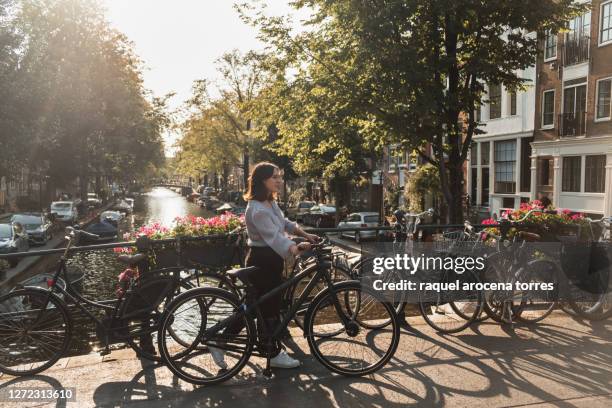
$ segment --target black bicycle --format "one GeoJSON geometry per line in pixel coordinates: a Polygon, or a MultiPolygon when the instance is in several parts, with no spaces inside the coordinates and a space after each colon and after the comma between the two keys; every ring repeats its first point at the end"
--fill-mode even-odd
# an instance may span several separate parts
{"type": "MultiPolygon", "coordinates": [[[[164,307],[178,292],[193,288],[190,283],[171,271],[153,271],[148,274],[128,276],[125,289],[117,299],[99,302],[86,299],[71,287],[67,274],[66,263],[72,246],[82,238],[97,239],[97,235],[67,227],[67,244],[54,275],[47,283],[48,288],[28,287],[14,290],[0,297],[0,371],[15,376],[33,375],[50,367],[68,352],[74,327],[73,314],[78,309],[87,315],[96,325],[96,334],[104,347],[102,354],[110,352],[109,345],[116,343],[127,343],[140,357],[160,361],[151,338],[157,331],[164,307]],[[60,277],[66,282],[66,289],[57,283],[60,277]],[[103,317],[96,316],[90,309],[103,312],[103,317]]],[[[119,256],[118,260],[136,270],[137,266],[147,261],[147,255],[143,253],[119,256]]],[[[188,349],[191,345],[172,331],[173,338],[188,349]]]]}
{"type": "MultiPolygon", "coordinates": [[[[268,293],[261,295],[256,302],[247,301],[248,295],[239,298],[228,291],[216,288],[196,288],[179,295],[168,305],[161,323],[158,335],[160,352],[168,368],[180,378],[193,384],[208,385],[225,381],[237,374],[245,365],[253,353],[265,357],[267,362],[264,375],[271,376],[269,351],[280,345],[280,337],[284,329],[320,281],[324,281],[327,288],[313,298],[304,318],[304,333],[312,353],[324,366],[337,373],[352,376],[365,375],[379,370],[392,358],[399,343],[399,324],[392,306],[372,290],[362,286],[357,280],[334,283],[329,273],[331,265],[327,258],[329,240],[312,246],[318,268],[307,268],[268,293]],[[261,303],[299,281],[308,275],[312,275],[312,279],[288,312],[283,315],[277,327],[266,327],[259,308],[261,303]],[[215,363],[209,349],[203,350],[192,345],[213,346],[225,352],[225,367],[221,368],[215,363]],[[371,329],[364,323],[378,319],[390,319],[391,323],[387,328],[371,329]],[[259,340],[254,318],[260,319],[266,333],[271,333],[263,343],[259,340]],[[192,347],[186,348],[174,341],[171,333],[178,333],[182,339],[188,338],[192,347]],[[237,333],[227,327],[241,327],[237,333]]],[[[228,271],[227,275],[240,282],[249,290],[254,289],[249,277],[258,270],[255,266],[228,271]]]]}

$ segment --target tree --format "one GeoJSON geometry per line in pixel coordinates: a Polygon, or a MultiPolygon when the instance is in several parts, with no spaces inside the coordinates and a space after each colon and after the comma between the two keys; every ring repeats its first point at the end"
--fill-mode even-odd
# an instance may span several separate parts
{"type": "MultiPolygon", "coordinates": [[[[449,222],[462,222],[463,167],[474,135],[482,132],[473,112],[485,101],[483,82],[502,84],[511,91],[527,87],[519,72],[534,64],[538,49],[537,35],[549,30],[555,33],[563,27],[568,18],[584,10],[584,6],[574,5],[571,0],[541,0],[535,5],[531,0],[369,0],[299,0],[292,3],[296,8],[308,7],[313,15],[306,24],[310,30],[294,35],[284,19],[267,17],[250,2],[242,4],[240,9],[244,19],[260,28],[261,37],[274,47],[273,53],[277,76],[293,70],[298,72],[287,85],[287,89],[299,88],[304,80],[317,85],[301,96],[304,110],[316,110],[322,99],[328,99],[322,106],[333,104],[349,116],[344,119],[357,125],[361,135],[379,149],[388,142],[400,143],[407,150],[416,149],[425,160],[438,168],[442,193],[449,209],[449,222]],[[433,154],[427,154],[425,146],[431,146],[433,154]]],[[[332,135],[336,143],[343,145],[345,133],[332,135]]],[[[284,137],[292,137],[290,133],[281,132],[284,137]]]]}
{"type": "Polygon", "coordinates": [[[23,136],[23,122],[21,118],[21,110],[27,106],[23,101],[16,81],[19,67],[19,48],[23,42],[23,38],[13,25],[11,17],[16,11],[15,0],[0,0],[0,147],[0,179],[4,176],[10,177],[20,170],[19,165],[23,162],[23,158],[26,154],[27,145],[23,136]]]}
{"type": "Polygon", "coordinates": [[[22,33],[24,39],[19,54],[19,68],[15,78],[19,94],[28,104],[21,119],[24,130],[22,136],[27,141],[33,163],[49,162],[48,174],[52,185],[61,186],[71,182],[78,176],[81,196],[85,198],[91,177],[98,179],[102,175],[121,180],[132,180],[141,178],[152,168],[160,166],[163,161],[163,146],[161,134],[170,121],[166,108],[167,98],[153,98],[143,87],[140,61],[133,52],[132,45],[125,36],[109,27],[97,0],[22,0],[12,23],[16,32],[22,33]]]}

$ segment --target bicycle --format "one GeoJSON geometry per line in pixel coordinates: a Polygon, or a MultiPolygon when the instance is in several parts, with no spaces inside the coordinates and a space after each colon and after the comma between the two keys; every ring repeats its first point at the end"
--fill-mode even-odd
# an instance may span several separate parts
{"type": "MultiPolygon", "coordinates": [[[[128,285],[118,299],[109,301],[94,301],[86,298],[72,288],[67,277],[66,263],[72,246],[82,238],[97,239],[97,235],[67,227],[67,244],[53,277],[47,281],[48,288],[28,287],[14,290],[0,297],[0,371],[15,376],[32,375],[46,370],[68,352],[74,326],[71,309],[78,308],[96,325],[96,333],[104,347],[100,354],[109,354],[111,344],[124,341],[140,356],[151,360],[160,361],[152,345],[151,335],[156,332],[163,307],[179,290],[192,288],[175,274],[160,272],[146,277],[128,276],[128,285]],[[89,308],[104,312],[104,318],[97,317],[89,308]],[[66,283],[65,289],[57,283],[61,277],[66,283]]],[[[146,254],[140,253],[133,255],[118,256],[119,261],[131,267],[135,267],[148,259],[146,254]]],[[[173,337],[189,346],[173,332],[173,337]]]]}
{"type": "MultiPolygon", "coordinates": [[[[334,284],[329,274],[329,265],[325,258],[325,247],[330,242],[326,240],[312,246],[318,267],[302,271],[273,290],[260,296],[257,301],[251,302],[247,295],[240,298],[225,290],[214,288],[196,288],[179,295],[168,305],[159,329],[159,349],[166,365],[178,377],[193,384],[208,385],[225,381],[237,374],[245,365],[256,348],[255,354],[266,358],[265,376],[271,376],[269,350],[281,342],[279,336],[318,282],[323,280],[327,288],[314,297],[304,319],[304,333],[314,357],[333,372],[351,376],[365,375],[376,371],[385,365],[393,356],[399,343],[399,325],[393,308],[373,291],[360,285],[358,281],[347,281],[334,284]],[[264,331],[271,334],[263,344],[259,343],[253,318],[257,317],[266,326],[259,309],[261,303],[299,281],[306,275],[314,275],[298,301],[282,316],[277,328],[264,327],[264,331]],[[226,368],[220,369],[213,361],[209,350],[186,350],[170,340],[174,325],[182,322],[183,326],[188,326],[193,343],[216,347],[225,351],[226,368]],[[380,318],[384,311],[389,317],[392,326],[388,329],[378,329],[364,333],[368,328],[362,323],[374,317],[380,318]],[[224,329],[237,325],[242,328],[238,334],[225,333],[224,329]],[[325,355],[338,350],[339,356],[325,355]],[[340,344],[330,348],[335,342],[340,344]]],[[[248,277],[257,271],[256,266],[232,270],[227,273],[232,279],[241,282],[250,292],[254,289],[248,277]]]]}
{"type": "MultiPolygon", "coordinates": [[[[612,220],[608,218],[593,220],[587,218],[590,235],[593,241],[590,250],[590,262],[595,263],[595,267],[599,266],[601,270],[588,271],[587,276],[572,276],[571,271],[567,271],[563,264],[559,265],[566,275],[570,275],[567,302],[572,311],[580,317],[589,320],[602,320],[612,316],[612,301],[610,291],[610,286],[612,279],[610,272],[610,262],[612,258],[612,244],[608,235],[612,220]],[[593,230],[593,226],[600,229],[599,233],[593,230]]],[[[594,269],[593,265],[589,265],[590,269],[594,269]]]]}
{"type": "Polygon", "coordinates": [[[540,241],[543,236],[539,233],[518,230],[522,228],[533,228],[542,229],[539,225],[524,222],[533,214],[544,210],[532,209],[520,219],[516,220],[505,218],[498,220],[500,235],[489,232],[483,234],[496,240],[496,249],[494,253],[488,255],[487,260],[488,267],[483,276],[483,280],[501,283],[512,288],[508,290],[485,291],[483,307],[486,314],[496,322],[512,324],[516,320],[526,323],[535,323],[542,320],[552,313],[557,304],[557,297],[563,283],[559,278],[558,268],[546,257],[539,253],[542,248],[528,248],[526,243],[540,241]],[[546,283],[552,284],[555,289],[544,293],[540,290],[520,290],[516,288],[518,283],[528,284],[533,283],[537,284],[546,283]],[[517,229],[512,238],[508,237],[512,228],[517,229]]]}

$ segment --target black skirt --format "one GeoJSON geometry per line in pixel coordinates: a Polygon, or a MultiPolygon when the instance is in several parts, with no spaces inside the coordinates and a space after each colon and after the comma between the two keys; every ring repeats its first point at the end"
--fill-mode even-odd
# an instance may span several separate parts
{"type": "MultiPolygon", "coordinates": [[[[260,269],[249,278],[257,290],[256,298],[269,292],[281,284],[284,267],[284,259],[279,255],[270,247],[250,247],[246,260],[246,266],[254,266],[260,269]]],[[[259,305],[263,318],[277,318],[280,312],[282,297],[282,291],[259,305]]]]}

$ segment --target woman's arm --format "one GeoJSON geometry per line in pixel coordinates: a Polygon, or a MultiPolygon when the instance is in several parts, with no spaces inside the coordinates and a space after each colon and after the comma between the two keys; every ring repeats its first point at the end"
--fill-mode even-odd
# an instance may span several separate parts
{"type": "Polygon", "coordinates": [[[304,231],[296,224],[296,225],[292,233],[297,236],[302,237],[313,243],[318,241],[319,237],[318,236],[314,234],[310,234],[304,231]]]}
{"type": "Polygon", "coordinates": [[[289,233],[306,239],[312,243],[317,242],[319,238],[317,235],[307,233],[301,229],[299,225],[295,222],[291,221],[284,216],[280,208],[275,202],[276,209],[281,215],[284,219],[285,223],[285,230],[289,233]]]}

